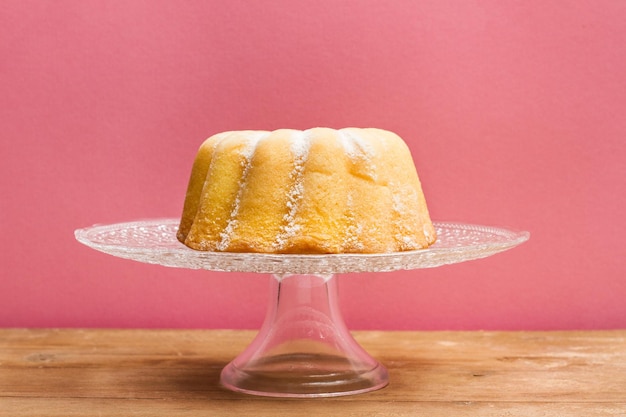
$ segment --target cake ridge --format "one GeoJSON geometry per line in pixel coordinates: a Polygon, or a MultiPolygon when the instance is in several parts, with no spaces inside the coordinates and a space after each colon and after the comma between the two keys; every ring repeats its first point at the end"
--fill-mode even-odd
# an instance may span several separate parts
{"type": "Polygon", "coordinates": [[[303,197],[304,193],[303,175],[311,144],[311,138],[312,132],[310,129],[305,131],[293,131],[290,149],[294,158],[293,163],[293,168],[288,176],[292,182],[292,186],[287,192],[286,206],[288,210],[283,218],[284,222],[275,238],[274,247],[279,251],[284,249],[290,239],[299,231],[300,227],[297,223],[297,213],[299,208],[299,204],[303,197]]]}
{"type": "Polygon", "coordinates": [[[353,151],[351,160],[353,164],[357,169],[355,173],[374,182],[378,182],[377,167],[374,161],[374,156],[375,152],[371,146],[360,136],[354,133],[354,128],[346,128],[342,130],[350,142],[351,140],[351,147],[353,151]],[[365,168],[364,172],[362,168],[365,168]]]}
{"type": "Polygon", "coordinates": [[[247,138],[243,148],[240,152],[242,158],[241,162],[243,170],[239,183],[238,191],[231,208],[231,212],[225,228],[220,234],[220,240],[217,244],[216,249],[220,251],[226,251],[231,242],[231,238],[237,226],[238,221],[237,218],[239,211],[242,195],[245,190],[245,186],[251,166],[251,162],[258,144],[261,139],[269,136],[270,132],[260,131],[249,132],[254,135],[247,138]]]}
{"type": "Polygon", "coordinates": [[[353,190],[350,189],[346,197],[346,213],[345,215],[347,224],[345,229],[345,233],[342,240],[341,247],[342,251],[347,251],[351,252],[363,250],[364,246],[364,242],[362,240],[361,235],[363,228],[362,223],[357,220],[354,211],[353,190]]]}
{"type": "MultiPolygon", "coordinates": [[[[207,185],[206,179],[210,176],[211,172],[214,168],[215,162],[214,156],[220,144],[236,133],[232,131],[227,131],[212,136],[205,140],[199,148],[194,161],[183,208],[183,215],[181,219],[181,223],[177,232],[177,238],[184,243],[188,245],[188,238],[192,233],[194,227],[200,219],[201,215],[201,197],[207,185]],[[208,164],[202,162],[208,157],[208,164]]],[[[202,250],[209,250],[210,248],[205,246],[205,242],[201,242],[202,250]]]]}

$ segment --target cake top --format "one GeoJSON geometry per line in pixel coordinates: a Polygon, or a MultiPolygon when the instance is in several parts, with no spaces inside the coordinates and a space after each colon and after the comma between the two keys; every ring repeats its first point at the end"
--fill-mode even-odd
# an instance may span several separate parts
{"type": "MultiPolygon", "coordinates": [[[[312,137],[317,140],[336,141],[341,144],[345,154],[352,160],[372,164],[372,158],[376,153],[386,149],[390,145],[407,147],[403,139],[392,132],[378,128],[361,128],[351,127],[336,129],[321,127],[315,127],[304,130],[290,129],[278,129],[273,131],[263,130],[250,130],[228,131],[211,136],[202,144],[201,148],[206,146],[217,147],[221,141],[230,138],[237,137],[244,141],[245,145],[241,149],[241,155],[247,159],[251,158],[256,148],[261,141],[278,133],[290,135],[290,150],[296,157],[297,162],[303,163],[307,161],[312,137]],[[373,146],[372,141],[376,142],[379,146],[373,146]]],[[[375,166],[370,170],[375,173],[375,166]]]]}

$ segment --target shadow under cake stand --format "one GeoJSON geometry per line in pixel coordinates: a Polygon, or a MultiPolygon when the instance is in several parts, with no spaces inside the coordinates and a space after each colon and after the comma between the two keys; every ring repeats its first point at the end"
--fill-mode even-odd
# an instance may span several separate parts
{"type": "Polygon", "coordinates": [[[75,235],[78,241],[92,248],[117,257],[166,266],[217,271],[262,273],[272,275],[270,299],[264,322],[258,334],[248,347],[223,369],[220,380],[223,386],[234,391],[257,395],[280,397],[327,397],[362,393],[382,388],[389,382],[386,368],[367,353],[352,337],[340,313],[335,273],[383,272],[429,268],[482,258],[510,249],[529,239],[529,232],[518,232],[500,228],[467,224],[434,222],[439,240],[428,249],[384,254],[353,254],[309,255],[208,252],[195,251],[181,244],[176,238],[179,219],[157,219],[97,226],[76,230],[75,235]]]}

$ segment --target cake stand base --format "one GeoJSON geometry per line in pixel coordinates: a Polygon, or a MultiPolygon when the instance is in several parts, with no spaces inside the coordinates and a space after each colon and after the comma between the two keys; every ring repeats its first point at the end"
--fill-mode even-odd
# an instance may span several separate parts
{"type": "Polygon", "coordinates": [[[329,397],[364,393],[382,388],[388,384],[388,371],[367,353],[354,339],[343,321],[338,304],[336,278],[332,275],[313,275],[274,275],[271,281],[271,297],[264,322],[257,336],[243,352],[223,369],[221,376],[222,385],[231,390],[255,395],[279,397],[329,397]]]}

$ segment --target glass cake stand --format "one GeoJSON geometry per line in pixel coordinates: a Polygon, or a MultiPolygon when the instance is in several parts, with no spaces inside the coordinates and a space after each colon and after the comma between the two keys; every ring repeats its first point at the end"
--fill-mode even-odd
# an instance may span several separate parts
{"type": "Polygon", "coordinates": [[[456,223],[434,222],[439,240],[428,249],[384,254],[356,254],[306,255],[206,252],[195,251],[181,244],[176,238],[179,219],[156,219],[96,226],[76,230],[75,235],[78,241],[92,248],[117,257],[166,266],[217,271],[248,272],[271,274],[271,297],[263,324],[257,336],[246,349],[222,370],[220,381],[225,387],[234,391],[257,395],[280,397],[328,397],[362,393],[382,388],[388,383],[388,373],[384,366],[369,355],[352,337],[340,314],[335,273],[382,272],[429,268],[487,257],[512,248],[528,240],[530,233],[485,226],[456,223]]]}

